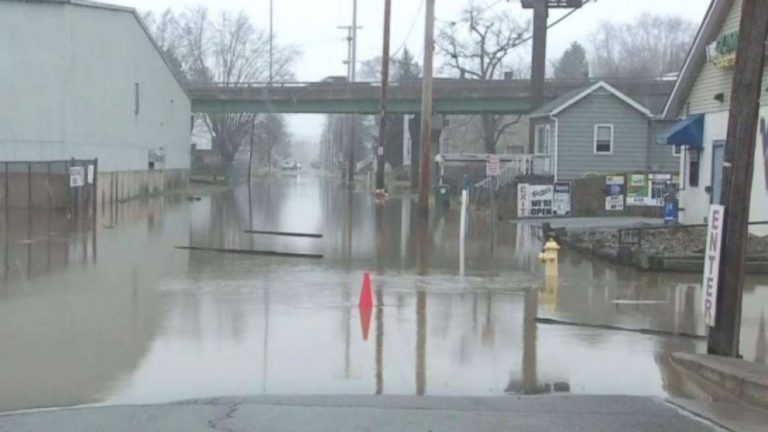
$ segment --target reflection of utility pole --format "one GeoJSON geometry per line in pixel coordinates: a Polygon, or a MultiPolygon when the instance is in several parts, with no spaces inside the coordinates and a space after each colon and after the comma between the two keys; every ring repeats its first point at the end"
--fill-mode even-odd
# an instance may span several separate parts
{"type": "Polygon", "coordinates": [[[426,389],[426,341],[427,337],[426,330],[426,306],[427,302],[426,297],[426,291],[420,289],[417,294],[416,314],[417,318],[416,351],[416,393],[420,396],[424,396],[426,389]]]}
{"type": "Polygon", "coordinates": [[[435,0],[426,0],[425,37],[423,74],[420,138],[420,175],[418,203],[420,216],[427,215],[429,210],[428,203],[429,197],[431,160],[430,155],[433,106],[433,68],[434,44],[435,0]]]}
{"type": "Polygon", "coordinates": [[[739,356],[739,346],[743,288],[745,277],[745,266],[756,137],[762,88],[762,78],[765,62],[765,41],[768,34],[768,3],[764,0],[743,0],[738,46],[735,67],[726,146],[723,168],[721,204],[725,205],[726,213],[722,239],[719,287],[716,303],[715,326],[710,329],[708,340],[708,353],[731,357],[739,356]]]}

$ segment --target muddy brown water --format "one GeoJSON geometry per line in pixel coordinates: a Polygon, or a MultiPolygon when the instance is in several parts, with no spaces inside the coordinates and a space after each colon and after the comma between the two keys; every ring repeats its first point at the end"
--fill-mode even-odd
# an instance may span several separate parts
{"type": "MultiPolygon", "coordinates": [[[[0,411],[91,404],[150,403],[229,395],[278,394],[408,394],[494,396],[516,393],[564,392],[598,394],[668,395],[678,393],[679,378],[666,357],[672,351],[703,352],[704,340],[674,334],[704,335],[698,275],[642,273],[563,251],[558,286],[545,287],[542,266],[535,260],[541,246],[534,225],[491,221],[479,216],[471,217],[465,276],[459,274],[458,213],[433,214],[425,230],[409,197],[393,199],[378,208],[368,192],[349,192],[330,180],[310,176],[273,178],[249,189],[203,194],[200,201],[186,201],[183,196],[162,197],[101,208],[95,234],[86,223],[57,214],[1,211],[0,287],[0,411]],[[176,250],[175,246],[252,249],[324,255],[322,261],[176,250]],[[369,315],[357,308],[363,272],[372,272],[376,305],[369,315]],[[324,234],[322,239],[245,234],[248,229],[324,234]],[[589,326],[536,323],[536,317],[589,326]],[[649,329],[665,334],[647,334],[606,328],[649,329]],[[363,327],[368,318],[368,339],[363,339],[363,327]]],[[[765,362],[766,338],[761,318],[768,305],[768,278],[750,278],[745,297],[742,349],[746,359],[765,362]]]]}

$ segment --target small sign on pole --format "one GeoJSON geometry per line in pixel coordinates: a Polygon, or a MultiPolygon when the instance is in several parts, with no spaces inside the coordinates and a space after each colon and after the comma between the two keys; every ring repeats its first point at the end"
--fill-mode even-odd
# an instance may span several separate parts
{"type": "Polygon", "coordinates": [[[500,158],[496,155],[489,155],[487,159],[486,168],[486,177],[498,177],[500,170],[500,158]]]}
{"type": "Polygon", "coordinates": [[[80,166],[69,167],[70,185],[71,188],[77,188],[85,186],[85,167],[80,166]]]}
{"type": "Polygon", "coordinates": [[[707,232],[703,280],[704,294],[703,298],[704,316],[706,325],[710,327],[715,326],[718,291],[722,238],[724,218],[724,206],[720,205],[712,205],[710,209],[707,232]]]}

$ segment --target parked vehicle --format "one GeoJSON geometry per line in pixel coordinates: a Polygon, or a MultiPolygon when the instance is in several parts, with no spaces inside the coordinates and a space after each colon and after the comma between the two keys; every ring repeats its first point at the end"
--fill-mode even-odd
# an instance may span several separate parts
{"type": "Polygon", "coordinates": [[[287,160],[285,161],[284,161],[281,167],[282,171],[297,171],[301,170],[301,165],[299,162],[292,160],[287,160]]]}

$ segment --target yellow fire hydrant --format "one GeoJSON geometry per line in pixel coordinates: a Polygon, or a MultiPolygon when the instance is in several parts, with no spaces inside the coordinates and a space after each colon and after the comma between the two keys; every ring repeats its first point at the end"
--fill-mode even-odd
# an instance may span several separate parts
{"type": "Polygon", "coordinates": [[[558,256],[560,247],[554,239],[550,238],[543,247],[543,251],[538,255],[538,259],[545,264],[545,275],[548,277],[559,277],[559,267],[558,256]]]}

